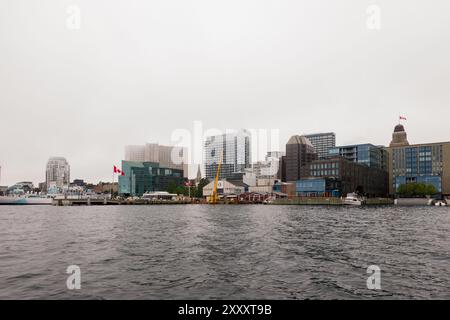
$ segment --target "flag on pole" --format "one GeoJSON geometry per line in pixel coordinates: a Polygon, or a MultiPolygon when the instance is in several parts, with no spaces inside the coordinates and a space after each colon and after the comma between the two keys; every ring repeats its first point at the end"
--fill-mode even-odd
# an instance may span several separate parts
{"type": "Polygon", "coordinates": [[[119,169],[114,165],[114,173],[116,173],[122,176],[126,175],[124,173],[124,172],[119,169]]]}
{"type": "Polygon", "coordinates": [[[407,118],[403,116],[399,116],[399,120],[407,120],[407,118]]]}
{"type": "Polygon", "coordinates": [[[190,181],[186,181],[188,182],[185,182],[185,186],[191,186],[191,182],[190,181]]]}

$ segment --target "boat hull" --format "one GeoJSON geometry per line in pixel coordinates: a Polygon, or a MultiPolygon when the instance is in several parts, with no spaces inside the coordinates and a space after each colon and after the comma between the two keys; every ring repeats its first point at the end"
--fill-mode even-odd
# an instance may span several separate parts
{"type": "Polygon", "coordinates": [[[51,205],[52,203],[52,199],[50,198],[36,198],[16,197],[0,197],[0,205],[51,205]]]}

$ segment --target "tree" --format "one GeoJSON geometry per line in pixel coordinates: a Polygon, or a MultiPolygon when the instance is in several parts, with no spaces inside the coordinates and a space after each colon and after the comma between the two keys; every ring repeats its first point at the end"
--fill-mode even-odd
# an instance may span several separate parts
{"type": "Polygon", "coordinates": [[[171,181],[168,186],[167,190],[166,191],[173,194],[176,193],[177,186],[175,182],[173,181],[171,181]]]}
{"type": "Polygon", "coordinates": [[[431,184],[417,183],[406,183],[408,184],[403,184],[398,187],[397,192],[400,196],[404,196],[413,197],[417,196],[422,197],[434,195],[438,193],[437,189],[432,185],[431,184]]]}
{"type": "Polygon", "coordinates": [[[206,186],[209,182],[209,180],[205,178],[202,178],[199,182],[198,187],[197,185],[196,190],[195,197],[200,198],[204,197],[203,196],[203,190],[204,186],[206,186]]]}
{"type": "Polygon", "coordinates": [[[398,187],[397,192],[398,194],[402,196],[406,196],[407,194],[407,188],[406,184],[402,184],[398,187]]]}
{"type": "Polygon", "coordinates": [[[434,195],[438,193],[438,191],[435,187],[434,185],[429,184],[427,185],[426,186],[426,194],[432,196],[430,195],[434,195]]]}

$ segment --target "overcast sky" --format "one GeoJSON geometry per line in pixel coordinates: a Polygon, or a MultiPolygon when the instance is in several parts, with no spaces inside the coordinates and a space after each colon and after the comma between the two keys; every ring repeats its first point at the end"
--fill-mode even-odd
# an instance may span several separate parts
{"type": "Polygon", "coordinates": [[[45,180],[45,166],[49,156],[65,156],[71,165],[71,179],[82,178],[91,182],[112,180],[112,164],[120,164],[126,144],[142,144],[149,141],[170,144],[173,131],[180,128],[192,130],[194,120],[201,120],[204,128],[247,128],[280,129],[280,143],[283,148],[290,135],[332,131],[337,132],[337,144],[370,143],[387,145],[400,113],[409,119],[405,123],[410,143],[450,141],[450,0],[398,0],[372,1],[358,0],[250,0],[162,0],[158,1],[130,0],[125,1],[89,0],[0,0],[0,164],[2,168],[1,185],[10,185],[18,181],[29,180],[37,183],[45,180]],[[373,11],[365,12],[374,3],[380,8],[380,29],[368,28],[367,20],[373,21],[373,11]],[[66,9],[75,4],[80,10],[80,29],[74,29],[74,12],[66,9]]]}

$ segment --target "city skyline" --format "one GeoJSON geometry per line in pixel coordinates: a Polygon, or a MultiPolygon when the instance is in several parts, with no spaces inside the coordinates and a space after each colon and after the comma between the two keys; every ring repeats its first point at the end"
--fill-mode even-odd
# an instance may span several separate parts
{"type": "Polygon", "coordinates": [[[226,6],[210,1],[139,2],[135,7],[124,1],[118,1],[105,12],[106,1],[77,1],[81,14],[81,25],[77,30],[67,27],[67,1],[31,3],[19,0],[1,4],[0,72],[0,128],[8,135],[0,140],[0,164],[2,168],[2,185],[10,185],[23,180],[43,183],[46,160],[51,156],[64,156],[71,165],[71,177],[95,181],[111,181],[111,166],[123,159],[123,146],[151,142],[170,145],[173,131],[180,128],[192,130],[194,120],[201,120],[206,128],[280,128],[280,147],[293,135],[333,131],[337,136],[337,144],[371,143],[375,145],[388,145],[392,129],[400,114],[408,117],[407,128],[411,144],[449,140],[448,127],[450,96],[449,89],[450,43],[441,40],[450,37],[447,1],[435,1],[432,6],[424,6],[418,1],[404,3],[380,2],[381,25],[379,30],[372,30],[366,25],[368,3],[354,0],[338,3],[320,0],[310,3],[303,1],[292,3],[285,0],[270,3],[229,1],[226,6]]]}
{"type": "MultiPolygon", "coordinates": [[[[133,146],[137,144],[120,147],[122,154],[121,158],[110,164],[104,164],[108,167],[109,175],[102,178],[89,178],[82,174],[73,175],[71,172],[73,178],[71,181],[75,179],[82,179],[90,183],[111,182],[112,174],[111,174],[113,165],[120,163],[127,158],[126,152],[126,147],[133,146]]],[[[36,187],[40,183],[45,182],[46,178],[45,167],[47,162],[53,158],[55,158],[55,156],[48,156],[45,162],[44,168],[40,174],[43,178],[41,179],[33,179],[18,175],[22,178],[6,183],[4,177],[5,169],[3,164],[0,164],[0,168],[2,168],[0,185],[8,186],[23,181],[28,181],[33,182],[36,187]]],[[[286,152],[286,145],[290,137],[286,141],[282,142],[280,137],[279,145],[281,150],[269,150],[270,148],[263,152],[286,152]]],[[[194,179],[197,174],[197,170],[193,170],[192,168],[197,168],[199,164],[195,163],[189,165],[189,179],[194,179]]],[[[352,145],[361,144],[372,144],[372,138],[368,138],[353,142],[352,145]]],[[[339,135],[337,132],[336,137],[336,148],[349,145],[351,144],[341,143],[339,139],[339,135]]],[[[423,141],[416,141],[412,135],[410,135],[411,143],[413,145],[424,143],[423,141]]],[[[378,144],[373,143],[374,145],[388,147],[392,137],[384,143],[378,144]]],[[[450,139],[445,139],[441,140],[434,140],[428,141],[428,143],[449,142],[450,139]]],[[[251,164],[256,163],[264,159],[252,159],[251,164]]],[[[303,133],[294,135],[304,136],[311,135],[311,133],[303,133]]],[[[400,121],[408,128],[407,121],[400,121]]],[[[202,157],[201,167],[205,165],[204,159],[202,157]]],[[[71,164],[70,172],[76,171],[71,164]]],[[[85,163],[89,164],[89,159],[84,159],[85,163]]],[[[149,143],[142,143],[142,146],[149,145],[149,143]]],[[[321,134],[318,130],[314,135],[321,134]]],[[[203,177],[205,175],[204,169],[202,170],[203,177]]],[[[323,129],[324,134],[328,132],[323,129]]],[[[68,158],[62,156],[56,156],[57,157],[68,158]]],[[[151,144],[157,145],[157,143],[150,143],[151,144]]],[[[70,159],[66,160],[71,163],[70,159]]],[[[388,134],[392,135],[392,131],[388,134]]],[[[406,131],[411,132],[411,129],[406,131]]]]}

